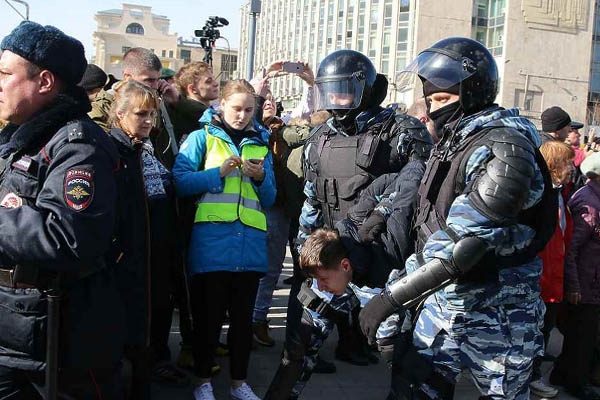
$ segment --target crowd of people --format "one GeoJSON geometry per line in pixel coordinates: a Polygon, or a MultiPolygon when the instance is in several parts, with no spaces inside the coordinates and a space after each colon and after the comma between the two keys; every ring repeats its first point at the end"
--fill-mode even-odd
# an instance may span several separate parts
{"type": "Polygon", "coordinates": [[[0,399],[35,399],[48,381],[50,343],[46,346],[48,293],[58,293],[62,300],[59,334],[59,398],[96,399],[150,399],[150,383],[190,385],[189,372],[196,376],[193,395],[196,400],[215,400],[211,377],[220,370],[215,355],[230,355],[231,399],[259,400],[246,380],[253,342],[272,347],[268,315],[288,246],[294,263],[281,362],[264,397],[270,400],[298,399],[313,373],[335,373],[335,364],[318,357],[324,342],[337,326],[339,337],[335,358],[364,367],[378,360],[377,351],[391,369],[390,400],[420,398],[451,399],[461,371],[469,371],[483,399],[527,399],[531,393],[547,398],[558,396],[557,384],[579,399],[600,399],[592,385],[600,385],[599,311],[600,191],[600,146],[592,136],[581,144],[578,124],[559,106],[550,107],[541,114],[541,132],[515,109],[504,109],[494,103],[498,90],[498,72],[494,58],[481,43],[465,38],[447,38],[422,51],[404,73],[418,75],[424,93],[405,112],[395,103],[383,108],[388,82],[365,55],[352,50],[337,50],[320,61],[316,73],[304,62],[295,74],[306,84],[297,108],[286,113],[270,91],[270,82],[286,72],[286,61],[275,61],[254,81],[233,80],[220,84],[208,63],[191,61],[176,72],[165,68],[151,49],[131,48],[124,54],[121,80],[86,62],[82,43],[53,27],[25,21],[0,43],[0,242],[0,399]],[[174,309],[178,309],[182,344],[175,362],[168,346],[174,309]],[[561,353],[553,357],[545,351],[555,327],[564,337],[561,353]],[[548,382],[542,373],[543,362],[554,364],[548,382]],[[229,326],[224,344],[220,337],[226,320],[229,326]]]}

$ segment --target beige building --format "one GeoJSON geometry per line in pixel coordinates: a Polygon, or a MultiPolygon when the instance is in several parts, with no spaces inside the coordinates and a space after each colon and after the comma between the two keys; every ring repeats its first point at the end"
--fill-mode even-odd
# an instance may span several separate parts
{"type": "MultiPolygon", "coordinates": [[[[169,33],[170,21],[167,16],[152,14],[151,7],[131,4],[123,4],[121,9],[114,9],[96,12],[95,18],[97,26],[94,36],[95,55],[91,61],[118,78],[122,78],[122,60],[124,52],[134,47],[142,47],[150,49],[158,56],[164,67],[177,70],[186,63],[193,61],[202,61],[205,53],[197,39],[187,41],[173,33],[169,33]]],[[[237,77],[237,50],[217,47],[213,51],[213,71],[222,81],[237,77]]]]}
{"type": "Polygon", "coordinates": [[[184,63],[177,58],[177,35],[169,33],[170,20],[166,16],[153,14],[150,7],[130,4],[123,4],[123,8],[100,11],[95,15],[97,26],[94,36],[95,55],[93,62],[103,69],[106,73],[110,73],[119,78],[122,76],[122,56],[129,49],[135,47],[142,47],[152,49],[161,60],[164,67],[176,70],[184,63]]]}
{"type": "MultiPolygon", "coordinates": [[[[501,86],[496,102],[505,107],[518,107],[538,124],[541,112],[549,106],[558,105],[566,109],[575,120],[592,122],[593,103],[588,104],[588,100],[600,101],[600,45],[597,58],[597,83],[590,82],[590,75],[596,63],[592,63],[592,51],[595,26],[594,22],[597,6],[595,0],[454,0],[450,1],[430,0],[262,0],[262,12],[258,19],[255,65],[255,71],[277,59],[305,60],[315,68],[325,55],[336,49],[350,48],[363,52],[373,61],[378,71],[387,75],[390,84],[387,102],[412,102],[414,93],[397,93],[395,86],[398,74],[419,52],[438,40],[450,36],[465,36],[474,38],[485,44],[495,56],[500,70],[501,86]],[[597,87],[595,96],[589,89],[597,87]]],[[[299,98],[301,83],[296,77],[276,78],[272,85],[275,95],[291,103],[299,98]]],[[[242,26],[239,63],[241,75],[245,77],[248,18],[248,5],[242,8],[242,26]]]]}

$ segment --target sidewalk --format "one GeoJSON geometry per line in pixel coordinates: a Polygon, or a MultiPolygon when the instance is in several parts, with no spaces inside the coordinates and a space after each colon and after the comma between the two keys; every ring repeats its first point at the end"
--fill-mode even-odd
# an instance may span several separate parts
{"type": "MultiPolygon", "coordinates": [[[[389,369],[382,363],[365,367],[359,367],[335,360],[333,355],[337,340],[337,333],[334,333],[325,344],[321,354],[325,360],[335,361],[338,373],[326,375],[314,374],[302,395],[302,399],[312,400],[384,400],[388,393],[390,377],[389,369]]],[[[277,341],[274,348],[259,346],[252,352],[248,374],[248,382],[258,396],[264,395],[279,363],[285,332],[285,319],[289,290],[289,286],[280,282],[291,275],[292,271],[291,259],[287,256],[282,275],[274,295],[273,305],[269,314],[272,337],[277,341]]],[[[222,369],[221,373],[213,379],[213,383],[216,399],[229,399],[228,357],[216,358],[222,369]]],[[[193,399],[192,388],[176,388],[154,385],[152,398],[158,400],[193,399]]],[[[456,388],[455,399],[478,399],[479,393],[467,376],[463,376],[456,388]]],[[[170,342],[173,359],[177,357],[179,350],[179,327],[175,317],[170,342]]],[[[550,344],[550,354],[557,354],[563,338],[555,331],[550,344]]],[[[555,399],[564,400],[573,400],[571,396],[562,393],[555,399]]],[[[547,363],[543,366],[547,373],[551,365],[547,363]]],[[[533,395],[531,399],[538,399],[533,395]]]]}

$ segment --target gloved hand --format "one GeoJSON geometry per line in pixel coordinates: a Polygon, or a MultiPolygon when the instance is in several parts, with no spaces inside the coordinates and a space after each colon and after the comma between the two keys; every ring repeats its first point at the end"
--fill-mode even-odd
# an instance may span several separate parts
{"type": "Polygon", "coordinates": [[[359,230],[358,229],[358,234],[362,243],[370,243],[378,239],[385,230],[386,226],[386,220],[383,214],[375,210],[371,214],[363,223],[359,230]]]}
{"type": "Polygon", "coordinates": [[[379,326],[384,320],[395,312],[400,310],[393,303],[384,290],[381,294],[373,297],[360,312],[359,319],[360,326],[363,333],[367,338],[370,345],[374,343],[377,330],[379,326]]]}

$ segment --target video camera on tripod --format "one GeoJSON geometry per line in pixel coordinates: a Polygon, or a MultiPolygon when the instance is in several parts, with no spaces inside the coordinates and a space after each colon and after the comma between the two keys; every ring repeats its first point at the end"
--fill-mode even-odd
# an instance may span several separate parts
{"type": "Polygon", "coordinates": [[[224,18],[216,16],[210,16],[207,20],[203,28],[198,30],[194,31],[195,36],[200,38],[200,43],[202,47],[206,53],[203,61],[207,63],[212,66],[212,49],[216,40],[220,38],[220,32],[217,28],[229,25],[228,20],[224,18]]]}

